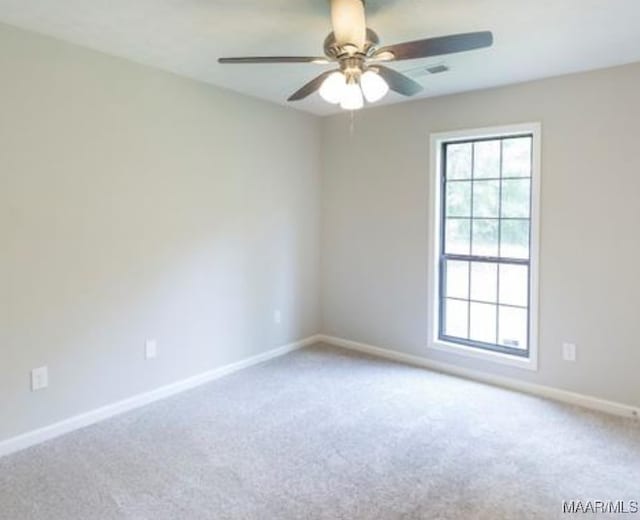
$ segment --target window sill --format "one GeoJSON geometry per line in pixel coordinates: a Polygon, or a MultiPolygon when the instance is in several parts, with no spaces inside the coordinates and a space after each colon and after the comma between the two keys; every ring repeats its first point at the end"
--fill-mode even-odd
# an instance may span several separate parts
{"type": "Polygon", "coordinates": [[[434,340],[428,348],[435,350],[487,361],[533,371],[537,371],[538,367],[534,349],[530,349],[530,356],[526,358],[493,351],[485,350],[440,340],[434,340]]]}

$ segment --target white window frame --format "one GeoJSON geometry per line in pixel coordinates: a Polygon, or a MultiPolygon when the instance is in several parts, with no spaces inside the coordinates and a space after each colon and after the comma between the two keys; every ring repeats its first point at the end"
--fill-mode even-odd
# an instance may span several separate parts
{"type": "Polygon", "coordinates": [[[428,323],[428,344],[426,348],[484,360],[534,371],[538,368],[539,263],[540,194],[541,172],[541,124],[537,122],[435,133],[430,134],[430,178],[431,230],[429,244],[429,286],[431,290],[431,306],[428,323]],[[532,151],[531,206],[530,280],[529,311],[530,316],[529,349],[529,357],[522,357],[440,340],[438,336],[440,286],[439,269],[441,222],[441,191],[442,161],[441,154],[444,143],[503,136],[531,134],[533,138],[532,151]]]}

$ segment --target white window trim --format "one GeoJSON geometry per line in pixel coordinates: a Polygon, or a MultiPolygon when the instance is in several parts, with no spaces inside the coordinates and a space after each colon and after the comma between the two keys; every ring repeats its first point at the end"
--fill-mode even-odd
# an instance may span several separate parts
{"type": "Polygon", "coordinates": [[[431,230],[429,242],[429,286],[431,290],[431,306],[428,323],[428,343],[427,348],[479,359],[535,371],[538,369],[539,265],[540,190],[541,174],[541,124],[537,122],[448,132],[434,133],[430,135],[430,183],[431,205],[431,230]],[[441,152],[443,143],[471,139],[515,135],[529,133],[533,135],[532,154],[531,216],[530,273],[530,317],[529,358],[521,358],[516,356],[443,341],[438,338],[439,308],[439,262],[441,186],[441,152]]]}

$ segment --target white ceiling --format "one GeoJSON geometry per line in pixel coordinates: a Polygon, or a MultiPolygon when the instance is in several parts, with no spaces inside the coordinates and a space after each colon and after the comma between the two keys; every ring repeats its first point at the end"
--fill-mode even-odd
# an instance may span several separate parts
{"type": "MultiPolygon", "coordinates": [[[[217,65],[216,58],[223,56],[262,55],[321,55],[323,39],[330,30],[328,0],[0,0],[0,20],[14,25],[271,101],[284,104],[289,94],[327,68],[319,65],[217,65]]],[[[493,30],[495,43],[492,48],[434,59],[399,62],[393,65],[398,71],[408,71],[424,65],[444,62],[451,70],[441,75],[416,78],[426,87],[421,97],[427,97],[640,61],[640,0],[367,0],[368,25],[379,33],[383,44],[454,33],[482,30],[493,30]]],[[[292,106],[318,114],[336,112],[336,107],[325,103],[316,95],[292,106]]],[[[389,103],[407,99],[393,94],[382,102],[389,103]]]]}

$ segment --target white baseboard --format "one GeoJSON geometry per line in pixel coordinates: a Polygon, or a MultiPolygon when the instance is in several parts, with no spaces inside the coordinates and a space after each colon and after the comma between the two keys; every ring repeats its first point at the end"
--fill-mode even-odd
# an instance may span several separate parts
{"type": "Polygon", "coordinates": [[[402,353],[362,343],[325,335],[318,336],[322,342],[332,345],[412,365],[426,368],[436,371],[537,396],[577,406],[610,414],[638,419],[640,415],[640,411],[637,407],[555,388],[490,374],[416,356],[402,353]]]}
{"type": "Polygon", "coordinates": [[[624,417],[640,418],[640,411],[636,407],[555,388],[489,374],[378,347],[322,334],[309,337],[271,350],[243,360],[208,371],[186,379],[90,411],[0,442],[0,457],[22,450],[112,417],[213,381],[227,375],[305,347],[321,342],[348,349],[485,383],[565,403],[624,417]]]}
{"type": "Polygon", "coordinates": [[[20,435],[0,442],[0,457],[16,452],[117,415],[185,391],[220,378],[224,376],[313,344],[320,341],[320,335],[315,335],[271,350],[234,363],[217,368],[171,384],[102,407],[20,435]]]}

